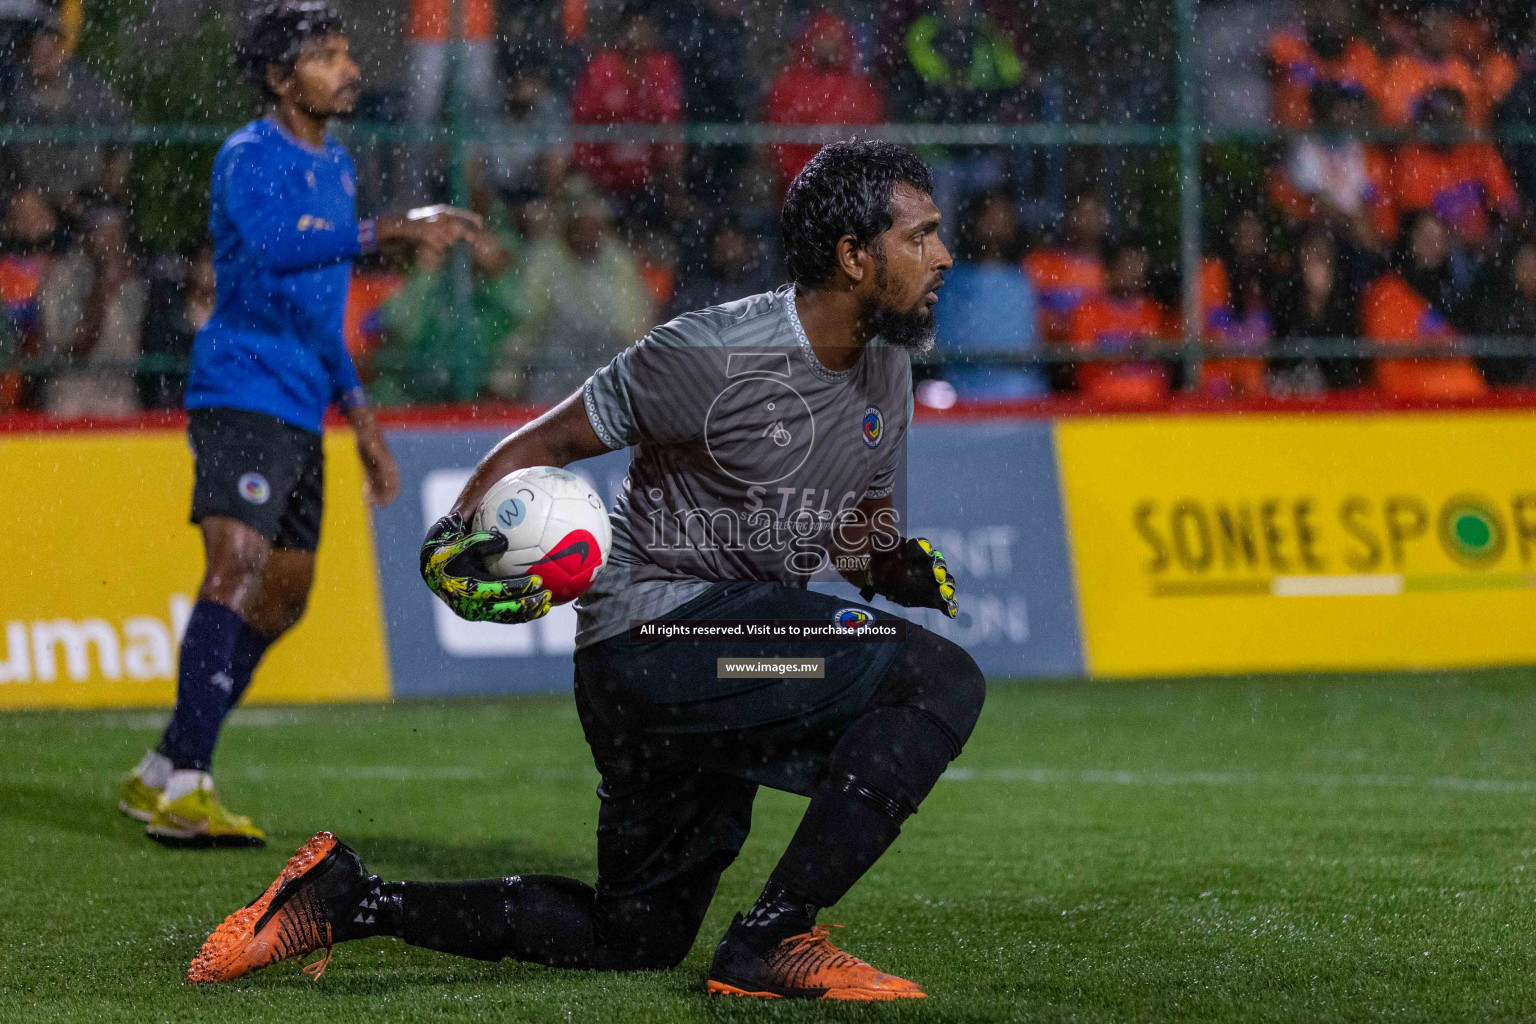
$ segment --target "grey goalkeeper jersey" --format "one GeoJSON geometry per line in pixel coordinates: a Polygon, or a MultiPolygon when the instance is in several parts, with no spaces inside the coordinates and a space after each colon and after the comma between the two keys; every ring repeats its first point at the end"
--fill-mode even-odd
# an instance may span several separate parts
{"type": "Polygon", "coordinates": [[[865,499],[890,495],[895,488],[913,408],[909,352],[874,339],[851,369],[834,372],[820,363],[810,346],[795,309],[793,286],[784,288],[681,316],[655,329],[590,377],[583,387],[585,410],[598,437],[612,449],[634,446],[629,472],[610,514],[614,537],[609,563],[578,603],[578,649],[628,631],[630,624],[664,615],[719,582],[768,581],[803,586],[814,576],[832,576],[837,516],[865,499]]]}

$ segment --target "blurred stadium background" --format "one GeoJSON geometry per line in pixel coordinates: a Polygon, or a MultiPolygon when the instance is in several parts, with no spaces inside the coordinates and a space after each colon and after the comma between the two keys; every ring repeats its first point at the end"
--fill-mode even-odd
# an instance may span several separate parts
{"type": "MultiPolygon", "coordinates": [[[[221,751],[219,777],[286,847],[320,825],[363,835],[385,872],[480,876],[527,869],[590,876],[591,772],[567,698],[573,612],[516,631],[455,621],[416,579],[419,540],[483,450],[666,316],[778,285],[777,201],[818,143],[855,134],[908,143],[929,161],[958,262],[940,299],[938,347],[920,368],[907,486],[909,518],[964,574],[961,620],[923,619],[966,645],[998,685],[976,741],[892,859],[849,898],[862,949],[942,993],[904,1019],[1524,1020],[1536,1015],[1529,888],[1536,761],[1531,752],[1536,600],[1536,18],[1513,0],[1116,0],[1093,4],[972,0],[669,0],[344,0],[366,87],[357,118],[333,128],[357,158],[362,213],[443,200],[475,207],[496,229],[475,248],[380,252],[355,268],[347,338],[405,473],[401,500],[370,511],[340,421],[327,440],[331,495],[310,615],[264,665],[221,751]]],[[[192,337],[213,310],[206,185],[217,144],[255,109],[230,60],[241,4],[184,0],[0,2],[0,496],[0,738],[0,861],[21,884],[0,886],[0,919],[24,925],[0,942],[0,1020],[446,1018],[698,1019],[692,973],[625,982],[441,961],[382,945],[337,961],[318,996],[294,971],[213,995],[180,990],[179,973],[209,925],[267,876],[271,852],[212,857],[153,849],[112,809],[112,788],[160,719],[174,692],[176,647],[202,564],[195,530],[183,525],[191,477],[179,406],[192,337]]],[[[793,825],[794,799],[768,795],[756,834],[710,920],[721,923],[793,825]]],[[[577,467],[612,495],[626,466],[618,453],[577,467]]]]}

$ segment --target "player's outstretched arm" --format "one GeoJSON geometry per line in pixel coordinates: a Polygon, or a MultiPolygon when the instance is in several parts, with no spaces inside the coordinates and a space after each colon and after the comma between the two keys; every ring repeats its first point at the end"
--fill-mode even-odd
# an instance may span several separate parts
{"type": "Polygon", "coordinates": [[[404,214],[380,216],[374,222],[375,242],[381,246],[398,242],[437,248],[447,248],[459,241],[470,240],[484,228],[483,218],[473,212],[443,205],[413,209],[404,214]]]}
{"type": "Polygon", "coordinates": [[[576,461],[605,453],[611,449],[600,440],[589,419],[584,404],[582,391],[578,390],[546,413],[517,430],[499,443],[485,455],[464,487],[451,509],[466,522],[471,521],[476,507],[493,484],[505,476],[520,469],[542,466],[562,467],[576,461]]]}

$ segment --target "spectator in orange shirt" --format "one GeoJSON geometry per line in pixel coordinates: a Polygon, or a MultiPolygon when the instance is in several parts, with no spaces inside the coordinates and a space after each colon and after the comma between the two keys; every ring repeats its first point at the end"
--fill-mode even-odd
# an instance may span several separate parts
{"type": "Polygon", "coordinates": [[[7,201],[0,243],[0,298],[15,330],[22,334],[29,329],[35,313],[34,302],[37,288],[47,269],[59,230],[58,216],[44,192],[35,188],[20,188],[7,201]]]}
{"type": "Polygon", "coordinates": [[[1314,116],[1310,93],[1318,86],[1327,83],[1354,91],[1368,93],[1378,88],[1381,72],[1380,60],[1372,49],[1354,34],[1353,9],[1346,0],[1312,0],[1306,6],[1300,27],[1282,28],[1271,35],[1268,52],[1273,118],[1280,127],[1302,130],[1312,124],[1314,116]]]}
{"type": "Polygon", "coordinates": [[[1494,45],[1492,26],[1486,12],[1474,10],[1458,20],[1456,32],[1459,50],[1463,59],[1483,86],[1483,90],[1490,108],[1497,107],[1505,98],[1520,76],[1520,67],[1511,55],[1494,45]]]}
{"type": "MultiPolygon", "coordinates": [[[[1221,245],[1222,256],[1205,260],[1202,276],[1203,340],[1221,350],[1224,355],[1204,361],[1199,387],[1207,394],[1222,397],[1262,395],[1266,391],[1264,356],[1274,333],[1269,307],[1270,277],[1267,230],[1256,211],[1249,209],[1239,211],[1231,220],[1221,245]]],[[[1174,326],[1183,322],[1174,317],[1174,326]]]]}
{"type": "MultiPolygon", "coordinates": [[[[1394,270],[1381,276],[1366,289],[1361,302],[1361,324],[1364,337],[1390,345],[1419,346],[1436,342],[1451,342],[1457,334],[1451,323],[1453,298],[1450,282],[1450,233],[1432,212],[1422,211],[1409,218],[1394,261],[1394,270]]],[[[1475,397],[1486,392],[1487,384],[1471,358],[1461,356],[1441,357],[1375,358],[1372,377],[1376,388],[1392,397],[1458,399],[1475,397]]]]}
{"type": "Polygon", "coordinates": [[[1396,214],[1392,202],[1391,160],[1379,146],[1365,143],[1357,136],[1366,128],[1368,99],[1365,94],[1325,81],[1311,90],[1316,130],[1294,139],[1283,164],[1270,175],[1270,197],[1292,227],[1315,222],[1352,236],[1360,249],[1381,250],[1396,235],[1396,214]]]}
{"type": "MultiPolygon", "coordinates": [[[[453,31],[450,0],[410,0],[405,25],[406,42],[403,81],[407,118],[415,125],[434,124],[443,118],[448,97],[449,69],[453,31]]],[[[462,0],[463,22],[462,62],[458,69],[458,80],[467,114],[488,115],[499,106],[495,42],[495,0],[462,0]]],[[[442,190],[445,172],[435,148],[417,145],[406,149],[402,168],[406,189],[414,201],[427,201],[442,190]]]]}
{"type": "Polygon", "coordinates": [[[9,321],[9,330],[0,335],[0,409],[13,408],[24,403],[23,374],[6,366],[13,358],[37,356],[40,344],[40,324],[37,297],[39,287],[48,271],[59,234],[59,217],[44,192],[35,188],[22,188],[13,193],[6,205],[0,244],[0,302],[9,321]]]}
{"type": "MultiPolygon", "coordinates": [[[[648,12],[638,7],[626,11],[616,46],[594,54],[578,78],[572,97],[572,121],[578,124],[677,124],[682,121],[683,101],[682,81],[675,57],[662,48],[661,38],[648,12]]],[[[663,174],[673,182],[679,182],[685,149],[681,144],[616,143],[585,143],[574,146],[574,162],[594,182],[623,197],[633,196],[663,174]]]]}
{"type": "Polygon", "coordinates": [[[1463,98],[1454,88],[1438,87],[1426,93],[1414,122],[1416,140],[1400,148],[1394,172],[1394,202],[1403,212],[1430,209],[1449,227],[1457,243],[1473,248],[1481,246],[1490,238],[1494,218],[1511,219],[1520,212],[1517,192],[1500,156],[1492,144],[1467,140],[1463,98]]]}
{"type": "Polygon", "coordinates": [[[1448,86],[1460,91],[1465,99],[1469,123],[1480,127],[1486,124],[1490,111],[1489,98],[1483,85],[1463,58],[1458,47],[1456,14],[1445,0],[1428,0],[1418,14],[1417,47],[1394,57],[1385,69],[1377,98],[1383,123],[1403,128],[1414,118],[1419,104],[1426,94],[1437,87],[1448,86]]]}
{"type": "Polygon", "coordinates": [[[1095,195],[1085,195],[1076,199],[1065,214],[1061,238],[1057,245],[1036,250],[1025,257],[1023,267],[1035,290],[1039,313],[1039,334],[1048,343],[1065,343],[1075,311],[1087,300],[1102,293],[1105,287],[1104,249],[1110,227],[1108,210],[1103,200],[1095,195]]]}
{"type": "MultiPolygon", "coordinates": [[[[1105,292],[1089,298],[1075,309],[1068,335],[1069,344],[1080,351],[1123,356],[1133,355],[1142,345],[1159,340],[1165,333],[1165,312],[1147,293],[1149,258],[1144,246],[1123,242],[1112,249],[1105,270],[1105,292]]],[[[1096,401],[1114,405],[1154,405],[1168,396],[1170,385],[1170,370],[1162,361],[1128,360],[1087,361],[1076,365],[1075,375],[1078,392],[1096,401]]]]}
{"type": "MultiPolygon", "coordinates": [[[[406,25],[406,91],[409,116],[414,122],[436,122],[443,112],[448,80],[448,68],[453,31],[450,0],[411,0],[406,25]]],[[[489,113],[497,107],[495,55],[495,0],[460,0],[463,13],[463,62],[459,70],[459,81],[466,100],[474,112],[489,113]]]]}

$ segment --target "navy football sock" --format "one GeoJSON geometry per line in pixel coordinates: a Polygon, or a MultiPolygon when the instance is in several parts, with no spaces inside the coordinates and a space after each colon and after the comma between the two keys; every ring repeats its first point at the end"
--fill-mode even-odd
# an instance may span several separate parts
{"type": "Polygon", "coordinates": [[[231,674],[235,651],[243,622],[236,611],[217,603],[203,600],[194,605],[181,646],[176,705],[159,747],[178,770],[208,770],[221,725],[230,707],[235,684],[231,674]]]}
{"type": "Polygon", "coordinates": [[[255,670],[266,652],[275,640],[242,622],[239,629],[231,660],[230,675],[232,683],[229,705],[230,710],[236,707],[250,684],[255,670]]]}

